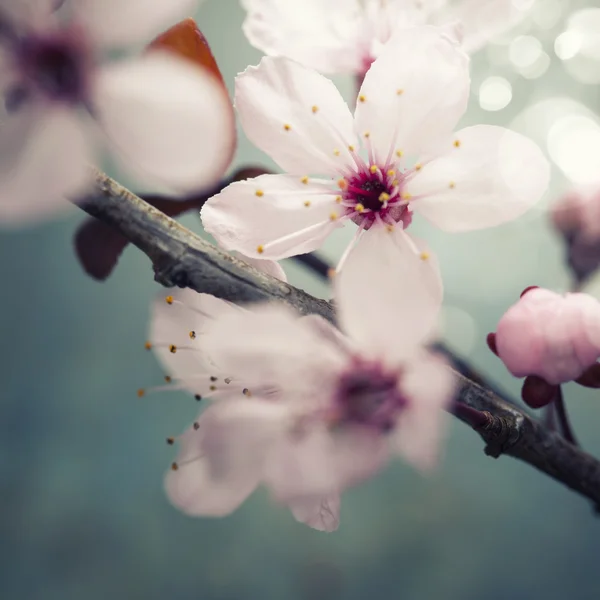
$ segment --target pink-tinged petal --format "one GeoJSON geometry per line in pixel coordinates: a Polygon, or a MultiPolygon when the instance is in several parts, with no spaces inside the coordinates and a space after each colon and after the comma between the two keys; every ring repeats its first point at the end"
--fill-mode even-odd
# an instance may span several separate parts
{"type": "Polygon", "coordinates": [[[412,207],[435,225],[446,231],[456,232],[480,229],[496,226],[517,218],[538,202],[548,187],[550,172],[550,165],[539,147],[528,138],[501,127],[482,125],[464,129],[456,133],[454,138],[445,141],[446,149],[439,157],[427,162],[406,186],[406,190],[415,199],[412,207]]]}
{"type": "MultiPolygon", "coordinates": [[[[158,295],[152,306],[149,339],[153,350],[166,372],[173,379],[175,384],[182,384],[191,394],[208,395],[211,385],[220,389],[225,387],[221,376],[217,382],[211,382],[209,377],[223,374],[212,362],[203,340],[203,334],[216,320],[245,310],[236,306],[207,294],[201,294],[189,289],[168,290],[158,295]],[[175,353],[171,347],[175,345],[175,353]]],[[[224,377],[233,377],[235,373],[225,373],[224,377]]]]}
{"type": "Polygon", "coordinates": [[[374,227],[365,232],[349,256],[342,271],[335,278],[335,295],[341,327],[358,345],[365,353],[395,363],[416,351],[432,334],[437,322],[443,291],[440,274],[434,258],[430,253],[421,253],[409,236],[398,227],[390,232],[385,228],[374,227]]]}
{"type": "Polygon", "coordinates": [[[232,107],[220,83],[208,72],[185,60],[165,51],[155,50],[133,60],[117,63],[101,70],[95,83],[95,115],[114,149],[132,175],[148,185],[164,186],[181,195],[208,188],[219,180],[229,164],[235,142],[235,129],[232,107]]]}
{"type": "Polygon", "coordinates": [[[326,5],[320,0],[305,0],[300,3],[287,0],[242,0],[242,4],[248,14],[243,26],[243,31],[251,44],[269,56],[284,56],[324,73],[356,72],[361,66],[362,52],[356,41],[360,33],[361,19],[361,8],[358,0],[328,0],[326,5]]]}
{"type": "Polygon", "coordinates": [[[362,136],[369,134],[368,140],[379,162],[385,162],[399,151],[411,155],[418,153],[431,144],[432,140],[451,132],[466,109],[470,87],[469,60],[458,44],[439,28],[426,26],[398,31],[385,46],[380,56],[371,66],[360,89],[355,117],[357,133],[362,136]]]}
{"type": "Polygon", "coordinates": [[[517,377],[522,377],[532,374],[542,375],[539,368],[545,352],[545,340],[543,334],[543,324],[537,316],[543,313],[546,319],[553,314],[548,312],[547,307],[553,305],[557,295],[547,290],[537,288],[530,291],[508,310],[499,322],[496,333],[496,347],[500,358],[511,373],[517,377]]]}
{"type": "Polygon", "coordinates": [[[370,428],[360,426],[344,425],[330,430],[324,424],[312,422],[307,418],[306,428],[302,430],[302,422],[298,422],[298,431],[284,442],[270,458],[266,476],[266,482],[276,498],[286,503],[308,496],[321,496],[339,493],[348,488],[355,486],[371,477],[385,465],[389,457],[389,450],[386,438],[370,428]]]}
{"type": "Polygon", "coordinates": [[[337,493],[329,496],[299,498],[292,501],[288,505],[295,519],[300,522],[305,524],[314,529],[326,532],[332,532],[338,529],[340,518],[340,512],[341,498],[337,493]]]}
{"type": "Polygon", "coordinates": [[[492,38],[501,34],[515,26],[527,16],[528,12],[527,8],[533,5],[530,0],[462,0],[449,6],[448,10],[441,12],[437,17],[436,22],[441,23],[456,19],[462,23],[464,33],[463,48],[470,53],[477,51],[489,42],[492,38]]]}
{"type": "Polygon", "coordinates": [[[0,10],[3,20],[9,20],[12,25],[18,28],[35,28],[47,24],[54,10],[62,3],[61,0],[0,0],[0,10]]]}
{"type": "Polygon", "coordinates": [[[287,414],[283,407],[269,402],[245,398],[241,401],[224,400],[210,406],[199,418],[195,427],[191,427],[180,439],[181,447],[173,469],[166,476],[165,485],[170,501],[178,508],[189,515],[202,516],[221,516],[231,513],[253,492],[262,478],[267,458],[286,428],[287,414]]]}
{"type": "Polygon", "coordinates": [[[0,225],[15,226],[42,221],[71,207],[66,197],[75,197],[84,192],[91,183],[91,174],[88,164],[91,149],[85,131],[76,113],[60,107],[46,110],[36,109],[19,111],[0,124],[0,225]]]}
{"type": "Polygon", "coordinates": [[[356,137],[354,133],[352,116],[345,102],[333,83],[315,71],[288,59],[277,57],[264,57],[258,67],[250,67],[236,78],[235,102],[244,130],[251,141],[271,157],[284,171],[301,176],[315,174],[337,174],[344,165],[353,164],[349,147],[357,147],[356,137]]]}
{"type": "Polygon", "coordinates": [[[150,41],[152,38],[184,18],[195,12],[200,0],[126,0],[75,0],[71,2],[78,11],[78,17],[87,27],[97,44],[109,47],[127,47],[150,41]]]}
{"type": "Polygon", "coordinates": [[[337,346],[330,343],[311,327],[304,323],[298,314],[280,304],[249,306],[247,311],[240,311],[219,319],[208,329],[203,342],[215,363],[223,370],[234,374],[246,382],[251,392],[271,386],[284,390],[286,394],[300,396],[308,391],[319,390],[320,397],[333,385],[336,374],[345,364],[345,357],[337,346]]]}
{"type": "Polygon", "coordinates": [[[287,277],[284,270],[278,262],[270,260],[265,260],[247,257],[243,255],[239,255],[238,258],[265,274],[269,275],[284,282],[287,282],[287,277]]]}
{"type": "Polygon", "coordinates": [[[425,472],[431,471],[437,465],[446,429],[447,413],[456,391],[456,381],[447,364],[441,359],[429,354],[425,354],[408,364],[401,381],[401,392],[407,398],[408,404],[398,421],[393,435],[392,444],[395,451],[414,467],[425,472]]]}
{"type": "Polygon", "coordinates": [[[311,179],[306,183],[304,178],[285,175],[263,175],[252,179],[231,184],[204,205],[200,213],[204,227],[225,249],[238,251],[243,255],[253,258],[263,258],[275,260],[312,251],[320,247],[326,237],[336,228],[340,226],[337,216],[341,213],[340,206],[335,202],[336,194],[328,181],[311,179]]]}

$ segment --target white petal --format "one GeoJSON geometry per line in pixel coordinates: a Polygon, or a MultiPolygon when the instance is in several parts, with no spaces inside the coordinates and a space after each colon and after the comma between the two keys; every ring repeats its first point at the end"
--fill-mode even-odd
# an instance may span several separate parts
{"type": "MultiPolygon", "coordinates": [[[[207,294],[201,294],[189,289],[178,289],[161,292],[153,303],[150,319],[150,333],[149,338],[154,352],[168,375],[181,384],[192,394],[207,395],[212,383],[208,381],[209,376],[223,375],[225,377],[234,377],[234,373],[224,373],[215,366],[204,343],[203,335],[208,327],[212,326],[215,320],[245,310],[230,303],[207,294]],[[166,296],[171,296],[173,300],[172,305],[166,302],[166,296]],[[174,353],[168,348],[174,344],[178,350],[174,353]],[[194,332],[193,340],[189,332],[194,332]]],[[[219,388],[223,385],[218,381],[219,388]]]]}
{"type": "Polygon", "coordinates": [[[424,166],[407,185],[406,189],[414,198],[413,208],[443,230],[456,232],[487,228],[507,222],[519,217],[538,201],[547,189],[550,173],[549,163],[538,146],[528,138],[501,127],[482,125],[463,129],[446,142],[447,151],[424,166]]]}
{"type": "Polygon", "coordinates": [[[346,164],[352,163],[348,147],[357,145],[350,111],[333,83],[313,70],[285,58],[265,57],[257,67],[250,67],[236,78],[235,102],[244,130],[251,141],[270,156],[285,171],[298,175],[325,174],[335,174],[346,164]]]}
{"type": "Polygon", "coordinates": [[[296,520],[307,525],[312,528],[321,531],[332,532],[338,529],[340,518],[340,509],[341,499],[338,493],[333,495],[301,498],[293,500],[289,503],[289,507],[296,520]]]}
{"type": "Polygon", "coordinates": [[[235,142],[234,120],[231,105],[221,85],[212,75],[189,62],[163,51],[153,51],[137,59],[118,63],[104,69],[99,73],[95,89],[95,115],[114,148],[132,174],[150,185],[166,186],[181,195],[209,187],[219,180],[230,162],[235,142]]]}
{"type": "Polygon", "coordinates": [[[282,407],[269,402],[245,398],[241,401],[224,400],[210,406],[197,421],[199,429],[191,428],[181,437],[181,448],[176,461],[178,469],[169,471],[166,477],[165,484],[170,501],[181,510],[190,515],[221,516],[231,513],[252,493],[262,478],[268,454],[277,443],[286,425],[286,412],[282,407]]]}
{"type": "Polygon", "coordinates": [[[392,232],[374,226],[364,234],[348,258],[343,269],[335,278],[335,296],[342,330],[350,336],[366,354],[374,355],[393,363],[402,360],[413,352],[431,336],[437,321],[443,293],[441,279],[436,262],[430,254],[420,254],[411,238],[398,227],[392,232]]]}
{"type": "Polygon", "coordinates": [[[401,384],[401,391],[409,403],[399,420],[393,434],[392,445],[396,452],[416,468],[423,471],[430,471],[437,465],[441,446],[444,439],[446,423],[448,418],[447,412],[456,391],[456,381],[449,367],[444,361],[429,354],[425,354],[407,365],[401,384]]]}
{"type": "Polygon", "coordinates": [[[97,43],[106,46],[114,47],[119,46],[123,47],[148,42],[154,37],[194,12],[200,0],[73,0],[72,4],[79,10],[78,19],[85,24],[97,43]]]}
{"type": "Polygon", "coordinates": [[[379,161],[383,162],[396,151],[413,154],[428,146],[432,140],[451,131],[466,110],[470,85],[468,57],[460,48],[443,30],[429,26],[400,30],[385,46],[381,55],[372,65],[366,75],[360,91],[356,112],[356,130],[359,135],[369,134],[369,140],[379,161]]]}
{"type": "Polygon", "coordinates": [[[248,311],[240,311],[217,320],[207,331],[204,343],[215,363],[225,371],[232,373],[247,383],[252,393],[254,387],[273,387],[284,390],[286,394],[303,395],[308,390],[319,389],[319,396],[327,394],[337,373],[345,364],[346,358],[339,349],[302,320],[298,314],[281,305],[252,305],[248,311]]]}
{"type": "Polygon", "coordinates": [[[225,249],[238,251],[244,255],[255,258],[266,258],[275,260],[312,251],[320,247],[324,239],[340,224],[331,217],[340,213],[339,207],[335,202],[335,193],[331,184],[323,180],[311,180],[305,185],[299,177],[283,175],[263,175],[252,179],[231,184],[220,193],[210,199],[202,208],[201,214],[204,227],[225,249]]]}
{"type": "Polygon", "coordinates": [[[464,32],[463,48],[470,53],[477,51],[486,44],[495,36],[499,35],[518,24],[529,13],[525,6],[534,4],[528,0],[461,0],[440,13],[437,17],[437,22],[444,23],[450,20],[458,19],[462,25],[464,32]]]}
{"type": "Polygon", "coordinates": [[[287,282],[287,277],[284,270],[279,263],[275,261],[252,258],[237,253],[240,259],[263,273],[271,276],[284,282],[287,282]]]}
{"type": "Polygon", "coordinates": [[[361,67],[362,52],[356,41],[360,31],[362,12],[357,0],[327,0],[326,6],[322,0],[304,0],[300,3],[287,0],[242,0],[242,4],[248,14],[243,26],[244,32],[250,43],[268,55],[288,57],[319,71],[328,73],[355,72],[361,67]]]}
{"type": "Polygon", "coordinates": [[[321,496],[339,493],[364,481],[382,468],[389,458],[389,449],[386,438],[372,429],[345,425],[339,429],[331,430],[323,423],[315,423],[309,419],[305,432],[301,428],[301,422],[298,432],[281,445],[270,457],[266,472],[266,482],[276,498],[287,503],[309,496],[321,496]]]}
{"type": "Polygon", "coordinates": [[[85,131],[76,114],[63,107],[44,110],[37,108],[20,110],[0,124],[0,224],[12,226],[38,222],[68,209],[71,205],[66,198],[82,194],[91,182],[91,172],[88,165],[90,158],[90,149],[85,131]]]}

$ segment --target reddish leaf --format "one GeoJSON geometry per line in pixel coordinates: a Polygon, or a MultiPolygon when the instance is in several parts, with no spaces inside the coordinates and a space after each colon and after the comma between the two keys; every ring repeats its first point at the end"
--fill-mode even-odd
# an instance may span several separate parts
{"type": "Polygon", "coordinates": [[[489,333],[486,338],[486,342],[490,350],[497,356],[498,356],[498,354],[496,342],[496,334],[494,333],[489,333]]]}
{"type": "Polygon", "coordinates": [[[225,85],[223,77],[206,39],[192,18],[187,18],[174,26],[156,38],[148,47],[148,49],[166,49],[174,52],[180,56],[186,58],[207,69],[220,80],[225,88],[225,85]]]}
{"type": "Polygon", "coordinates": [[[559,386],[548,383],[543,379],[534,375],[529,375],[524,381],[522,389],[522,398],[525,403],[532,408],[536,409],[547,405],[555,401],[558,395],[559,390],[559,386]]]}
{"type": "Polygon", "coordinates": [[[596,389],[600,389],[600,364],[596,363],[585,370],[583,374],[579,378],[575,380],[578,384],[589,388],[596,389]]]}

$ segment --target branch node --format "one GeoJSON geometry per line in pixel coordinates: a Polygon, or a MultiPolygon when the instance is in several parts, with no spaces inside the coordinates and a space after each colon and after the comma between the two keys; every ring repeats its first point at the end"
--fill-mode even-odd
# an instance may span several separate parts
{"type": "Polygon", "coordinates": [[[494,458],[497,458],[503,454],[508,452],[519,442],[521,435],[521,430],[523,419],[516,416],[497,416],[493,415],[488,411],[482,411],[487,419],[487,423],[476,429],[486,443],[484,450],[485,454],[494,458]]]}

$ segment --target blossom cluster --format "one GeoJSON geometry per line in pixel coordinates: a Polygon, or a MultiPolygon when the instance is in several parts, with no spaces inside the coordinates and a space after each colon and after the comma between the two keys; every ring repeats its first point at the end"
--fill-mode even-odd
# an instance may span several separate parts
{"type": "MultiPolygon", "coordinates": [[[[185,390],[204,403],[196,421],[177,439],[178,455],[166,477],[166,491],[173,504],[190,515],[219,516],[231,513],[261,484],[302,523],[327,532],[338,528],[341,494],[381,470],[394,455],[426,473],[436,466],[455,393],[455,380],[446,362],[431,350],[443,297],[442,279],[433,250],[410,232],[412,222],[422,218],[445,231],[457,233],[499,226],[521,216],[541,199],[548,186],[550,167],[542,151],[530,139],[500,126],[460,126],[470,95],[470,54],[523,18],[527,11],[516,0],[329,0],[241,0],[247,16],[243,29],[250,42],[266,54],[257,66],[250,66],[235,79],[235,110],[246,136],[281,168],[281,174],[265,174],[231,183],[209,198],[200,212],[203,225],[221,247],[271,276],[286,280],[277,260],[314,251],[340,226],[355,227],[355,236],[340,257],[332,281],[338,327],[319,316],[297,314],[285,305],[240,306],[186,289],[161,297],[154,304],[149,343],[169,373],[164,390],[185,390]],[[359,87],[352,112],[326,73],[350,73],[359,87]]],[[[89,189],[91,153],[107,142],[130,174],[152,188],[166,189],[175,199],[215,186],[227,169],[235,148],[235,116],[217,66],[193,60],[196,50],[163,36],[136,58],[107,63],[105,51],[148,42],[195,5],[189,0],[77,0],[29,0],[18,4],[0,0],[0,50],[5,113],[0,139],[11,151],[3,153],[0,174],[0,223],[16,224],[51,214],[89,189]]],[[[489,344],[515,376],[544,381],[548,399],[563,382],[584,377],[600,356],[600,304],[583,294],[562,296],[540,289],[529,291],[502,319],[489,344]]]]}

